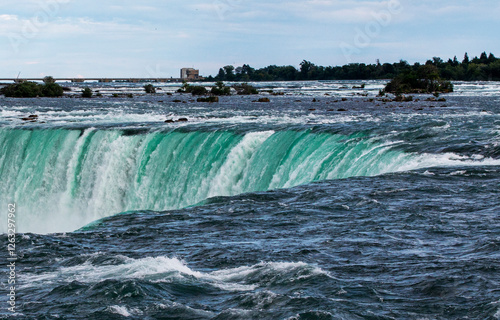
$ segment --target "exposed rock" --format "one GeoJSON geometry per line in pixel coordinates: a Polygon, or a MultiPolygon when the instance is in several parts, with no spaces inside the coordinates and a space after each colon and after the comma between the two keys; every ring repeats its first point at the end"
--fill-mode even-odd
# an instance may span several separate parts
{"type": "Polygon", "coordinates": [[[401,95],[397,95],[394,100],[394,101],[399,102],[409,102],[413,101],[413,96],[407,96],[401,95]]]}
{"type": "Polygon", "coordinates": [[[188,119],[186,118],[180,118],[176,120],[170,119],[168,119],[163,122],[168,123],[184,122],[188,122],[188,119]]]}
{"type": "Polygon", "coordinates": [[[259,102],[270,102],[270,99],[266,97],[262,97],[264,98],[260,98],[256,101],[259,102]]]}
{"type": "Polygon", "coordinates": [[[339,108],[338,110],[337,108],[337,111],[342,112],[347,111],[347,110],[343,108],[339,108]]]}
{"type": "Polygon", "coordinates": [[[207,102],[211,103],[215,102],[219,102],[219,97],[215,96],[212,96],[208,97],[201,97],[197,99],[197,102],[207,102]]]}

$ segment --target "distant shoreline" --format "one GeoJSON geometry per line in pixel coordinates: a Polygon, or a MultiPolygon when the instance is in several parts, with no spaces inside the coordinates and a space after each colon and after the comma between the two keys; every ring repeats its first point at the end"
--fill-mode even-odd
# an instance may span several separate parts
{"type": "MultiPolygon", "coordinates": [[[[253,68],[247,64],[240,66],[227,65],[221,68],[216,76],[210,75],[206,77],[197,75],[189,77],[181,74],[181,78],[165,77],[54,77],[56,81],[61,82],[67,80],[72,83],[86,83],[86,81],[93,81],[101,83],[159,83],[206,82],[224,81],[231,82],[262,82],[285,81],[353,81],[390,80],[399,75],[417,71],[421,67],[425,65],[431,65],[437,68],[438,75],[442,80],[453,81],[500,81],[500,58],[496,58],[492,53],[483,52],[479,57],[469,58],[468,53],[465,53],[463,60],[459,61],[456,56],[446,61],[438,57],[434,57],[423,64],[417,62],[412,65],[404,60],[393,63],[380,63],[379,59],[375,64],[353,63],[341,66],[320,66],[306,60],[301,61],[299,70],[291,65],[278,66],[272,65],[258,69],[253,68]]],[[[18,78],[0,78],[0,84],[4,85],[5,81],[13,82],[26,81],[43,81],[43,78],[35,77],[18,78]]]]}
{"type": "MultiPolygon", "coordinates": [[[[226,82],[240,83],[245,82],[259,83],[274,82],[312,82],[316,81],[320,82],[329,81],[344,81],[348,82],[353,81],[361,82],[366,81],[391,81],[391,79],[333,79],[323,80],[270,80],[248,81],[223,81],[226,82]]],[[[141,84],[149,83],[154,84],[177,84],[182,85],[183,82],[161,82],[149,81],[127,82],[120,81],[118,82],[100,82],[96,81],[82,82],[74,82],[66,81],[66,82],[56,79],[56,82],[62,84],[66,84],[66,83],[78,85],[99,84],[105,85],[108,84],[117,84],[121,83],[132,84],[134,83],[141,84]]],[[[477,82],[500,82],[500,79],[496,80],[448,80],[454,82],[466,82],[470,83],[477,82]]],[[[190,83],[213,83],[217,80],[198,80],[196,81],[184,81],[190,83]]],[[[15,83],[14,81],[12,82],[0,82],[0,86],[6,86],[15,83]]],[[[37,80],[34,82],[44,82],[41,80],[37,80]]]]}

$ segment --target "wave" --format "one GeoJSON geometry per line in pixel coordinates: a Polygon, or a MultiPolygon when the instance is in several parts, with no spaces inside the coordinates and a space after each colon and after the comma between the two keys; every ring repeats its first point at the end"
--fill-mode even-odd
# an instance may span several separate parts
{"type": "MultiPolygon", "coordinates": [[[[500,160],[485,158],[459,156],[453,153],[433,154],[407,153],[400,146],[404,143],[362,133],[347,135],[313,132],[309,130],[297,131],[261,131],[242,134],[231,131],[183,131],[179,129],[167,132],[143,132],[131,133],[125,130],[100,130],[91,128],[83,130],[53,129],[49,130],[29,130],[0,128],[0,177],[2,182],[0,200],[1,207],[6,208],[8,203],[16,201],[19,214],[17,226],[19,232],[47,233],[73,231],[93,221],[121,212],[135,210],[150,210],[161,211],[181,208],[196,204],[210,197],[227,196],[250,192],[292,187],[314,181],[362,176],[370,176],[437,166],[498,165],[500,160]]],[[[0,221],[1,231],[6,232],[6,221],[0,221]]]]}
{"type": "Polygon", "coordinates": [[[185,262],[178,259],[163,256],[135,259],[122,256],[116,257],[115,263],[102,265],[95,263],[98,258],[105,254],[99,253],[87,255],[86,262],[68,267],[62,267],[55,271],[33,275],[24,274],[22,289],[40,287],[49,284],[63,286],[73,283],[86,284],[94,284],[112,281],[123,281],[136,279],[153,283],[177,283],[181,284],[194,283],[201,287],[209,286],[218,290],[230,291],[251,291],[261,287],[265,287],[303,281],[316,276],[329,276],[326,272],[316,267],[303,262],[263,262],[250,266],[245,266],[208,272],[195,271],[188,267],[185,262]]]}

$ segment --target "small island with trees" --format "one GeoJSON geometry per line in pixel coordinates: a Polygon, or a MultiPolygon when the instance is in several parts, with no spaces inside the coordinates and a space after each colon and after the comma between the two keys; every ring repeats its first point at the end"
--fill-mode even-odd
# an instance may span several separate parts
{"type": "Polygon", "coordinates": [[[54,77],[48,76],[43,79],[44,84],[39,84],[35,82],[27,81],[22,82],[8,85],[0,89],[0,93],[8,97],[23,98],[46,97],[58,97],[63,96],[64,88],[55,83],[54,77]]]}
{"type": "Polygon", "coordinates": [[[439,71],[437,67],[433,65],[423,65],[425,66],[420,66],[414,70],[407,70],[399,74],[387,84],[385,88],[380,94],[388,93],[392,93],[398,96],[402,94],[415,93],[415,94],[434,93],[446,93],[453,92],[453,84],[448,80],[443,80],[439,75],[439,71]]]}

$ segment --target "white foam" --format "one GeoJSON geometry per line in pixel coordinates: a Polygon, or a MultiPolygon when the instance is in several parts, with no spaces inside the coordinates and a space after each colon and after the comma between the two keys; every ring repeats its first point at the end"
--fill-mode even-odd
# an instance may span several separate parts
{"type": "Polygon", "coordinates": [[[125,263],[117,265],[94,266],[88,259],[85,263],[76,266],[60,268],[57,272],[46,273],[38,275],[29,276],[25,282],[27,287],[33,283],[42,282],[54,283],[63,278],[65,282],[71,282],[76,281],[84,283],[94,283],[105,280],[112,279],[135,279],[154,278],[154,276],[174,277],[179,276],[189,276],[202,277],[201,273],[193,271],[182,262],[176,258],[158,257],[155,258],[150,257],[141,259],[134,259],[126,258],[125,263]]]}
{"type": "Polygon", "coordinates": [[[128,308],[124,306],[114,305],[113,306],[109,306],[107,309],[107,311],[124,316],[125,317],[129,317],[135,315],[142,315],[143,313],[140,309],[136,308],[132,308],[128,309],[128,308]]]}
{"type": "Polygon", "coordinates": [[[255,275],[259,277],[268,274],[280,274],[291,273],[305,270],[309,271],[307,273],[298,275],[295,279],[293,277],[287,280],[292,281],[299,279],[307,278],[315,275],[322,274],[328,275],[327,273],[319,268],[309,265],[303,262],[261,262],[261,263],[254,265],[216,271],[210,273],[210,276],[218,280],[226,282],[245,281],[250,276],[255,275]]]}
{"type": "Polygon", "coordinates": [[[123,306],[119,306],[116,305],[108,307],[108,310],[113,313],[121,315],[127,317],[131,316],[131,314],[126,307],[123,306]]]}
{"type": "Polygon", "coordinates": [[[452,172],[451,171],[450,176],[452,176],[462,175],[466,174],[467,171],[465,170],[460,170],[452,172]]]}
{"type": "Polygon", "coordinates": [[[464,156],[453,153],[433,154],[424,153],[424,154],[415,155],[409,158],[407,162],[399,167],[397,171],[407,171],[421,169],[425,168],[440,167],[474,166],[496,166],[500,165],[500,159],[486,158],[481,155],[464,156]]]}
{"type": "Polygon", "coordinates": [[[205,273],[192,270],[182,261],[176,258],[161,257],[150,257],[139,259],[128,258],[120,256],[124,263],[116,265],[93,265],[91,261],[97,254],[84,256],[89,259],[83,264],[70,267],[61,267],[57,271],[34,275],[22,274],[22,288],[45,286],[52,284],[69,283],[75,281],[83,283],[96,283],[106,280],[141,279],[153,282],[173,282],[186,281],[190,278],[195,278],[201,283],[228,291],[252,291],[259,287],[259,279],[266,275],[289,277],[288,282],[327,273],[320,269],[302,262],[262,262],[255,265],[221,270],[205,273]],[[253,276],[257,279],[251,279],[253,283],[248,284],[249,276],[253,276]]]}

